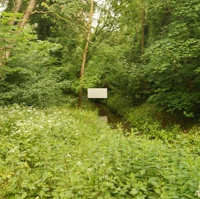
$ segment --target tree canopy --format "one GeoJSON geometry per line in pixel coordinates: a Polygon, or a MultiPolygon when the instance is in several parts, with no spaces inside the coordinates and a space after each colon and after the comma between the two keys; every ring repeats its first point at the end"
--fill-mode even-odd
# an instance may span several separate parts
{"type": "Polygon", "coordinates": [[[2,13],[0,19],[0,72],[1,76],[0,83],[0,104],[19,103],[25,103],[31,105],[43,106],[63,100],[63,96],[71,94],[76,95],[80,88],[86,89],[90,87],[107,87],[109,91],[108,105],[117,112],[123,115],[128,107],[135,107],[145,103],[151,103],[169,112],[187,117],[198,117],[200,104],[200,92],[199,88],[200,80],[200,56],[199,52],[200,42],[200,29],[199,25],[200,13],[200,5],[199,0],[184,1],[140,0],[133,1],[119,0],[94,1],[94,12],[99,13],[92,16],[96,18],[92,28],[90,38],[87,38],[88,25],[91,1],[77,0],[55,0],[41,1],[32,0],[24,1],[7,1],[7,8],[2,13]],[[84,77],[80,84],[80,73],[85,43],[87,41],[89,45],[85,59],[84,77]]]}

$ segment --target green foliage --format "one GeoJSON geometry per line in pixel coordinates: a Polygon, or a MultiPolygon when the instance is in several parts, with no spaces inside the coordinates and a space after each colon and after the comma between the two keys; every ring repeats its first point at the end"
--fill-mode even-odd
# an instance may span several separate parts
{"type": "Polygon", "coordinates": [[[127,109],[134,105],[137,105],[143,102],[145,97],[145,93],[147,93],[147,85],[144,81],[144,73],[142,67],[139,65],[128,61],[129,57],[129,53],[131,50],[130,46],[126,43],[127,39],[124,35],[117,31],[109,34],[111,35],[103,41],[105,42],[101,42],[97,39],[101,39],[99,37],[95,38],[95,42],[91,44],[91,49],[89,53],[89,59],[85,73],[85,77],[90,80],[95,77],[96,83],[94,81],[94,87],[107,87],[109,92],[108,103],[109,107],[120,115],[125,114],[127,109]]]}
{"type": "Polygon", "coordinates": [[[35,36],[26,30],[22,32],[13,45],[12,49],[11,56],[7,62],[3,69],[3,76],[0,82],[1,87],[0,102],[1,104],[18,103],[24,103],[28,105],[34,105],[43,107],[53,103],[59,103],[59,100],[65,99],[62,96],[63,91],[65,91],[69,88],[70,82],[69,80],[61,78],[60,74],[63,74],[63,69],[59,69],[58,65],[58,60],[55,54],[62,46],[56,43],[51,43],[47,41],[43,41],[35,40],[35,36]],[[57,97],[60,96],[60,99],[57,97]]]}
{"type": "Polygon", "coordinates": [[[109,91],[108,106],[120,115],[128,115],[130,107],[131,111],[129,116],[131,121],[136,121],[140,110],[145,112],[145,104],[132,112],[132,107],[150,102],[168,112],[176,114],[181,117],[199,118],[200,97],[199,86],[200,82],[199,73],[200,69],[199,64],[200,29],[199,24],[199,0],[192,0],[187,2],[170,0],[157,0],[133,1],[121,0],[117,1],[107,0],[105,5],[95,4],[95,8],[99,11],[100,15],[97,26],[93,27],[89,49],[87,56],[85,76],[81,85],[79,80],[82,55],[87,28],[86,24],[89,1],[68,0],[63,4],[62,0],[40,2],[37,6],[37,11],[31,16],[29,25],[36,31],[30,33],[28,26],[21,34],[14,34],[18,27],[7,25],[12,18],[19,19],[21,15],[4,12],[1,18],[0,34],[2,38],[0,42],[0,48],[12,49],[11,57],[5,65],[3,77],[0,82],[0,96],[1,104],[20,103],[24,102],[29,105],[46,106],[54,103],[58,103],[58,99],[63,99],[62,94],[77,92],[81,87],[85,89],[89,87],[107,87],[109,91]],[[142,28],[144,28],[145,49],[143,56],[141,51],[142,28]],[[145,20],[142,24],[143,9],[145,9],[145,20]],[[44,40],[37,42],[38,38],[44,40]]]}
{"type": "MultiPolygon", "coordinates": [[[[109,105],[120,114],[128,112],[126,107],[139,105],[147,101],[159,106],[172,113],[186,117],[200,117],[198,112],[200,101],[199,85],[200,81],[199,76],[199,50],[200,40],[198,20],[199,18],[199,2],[195,0],[188,2],[175,1],[171,0],[167,1],[161,1],[147,0],[144,5],[136,1],[132,3],[125,1],[114,2],[110,1],[112,6],[116,13],[121,13],[117,20],[120,25],[120,32],[115,30],[116,37],[109,37],[108,44],[114,52],[117,48],[113,48],[112,45],[115,41],[122,51],[118,54],[118,58],[112,58],[119,63],[114,71],[109,70],[110,100],[109,105]],[[145,53],[141,56],[140,50],[141,30],[141,18],[143,6],[146,10],[145,27],[145,53]],[[137,4],[136,8],[132,4],[137,4]],[[117,41],[116,38],[122,38],[117,41]],[[118,8],[120,5],[122,9],[118,8]],[[123,33],[125,37],[122,37],[123,33]]],[[[104,68],[109,63],[108,59],[105,64],[101,65],[106,55],[97,62],[92,56],[93,67],[104,68]]],[[[113,54],[108,50],[108,54],[113,54]]],[[[107,72],[106,67],[103,71],[107,72]]],[[[102,78],[103,82],[107,79],[102,78]]],[[[113,67],[112,64],[109,69],[113,67]]]]}
{"type": "MultiPolygon", "coordinates": [[[[1,16],[0,17],[0,51],[1,55],[0,57],[0,61],[2,61],[2,53],[6,51],[4,50],[10,50],[15,45],[14,42],[16,41],[20,41],[20,38],[17,33],[16,35],[17,27],[8,24],[13,20],[16,19],[17,22],[21,16],[21,14],[17,13],[11,13],[3,12],[1,16]]],[[[23,33],[25,34],[20,36],[22,36],[23,39],[25,35],[26,33],[23,33]]],[[[27,37],[30,37],[32,35],[27,35],[27,37]]]]}
{"type": "MultiPolygon", "coordinates": [[[[90,56],[91,56],[86,69],[85,75],[89,78],[93,77],[93,76],[97,75],[101,81],[101,85],[98,86],[103,86],[111,84],[111,88],[113,84],[120,84],[118,81],[119,73],[123,70],[122,65],[123,64],[125,65],[124,61],[124,57],[122,48],[126,48],[128,46],[124,45],[118,45],[114,43],[112,44],[113,43],[110,44],[111,41],[107,40],[109,41],[105,41],[105,43],[99,43],[98,46],[95,44],[91,46],[90,56]]],[[[117,37],[119,35],[113,35],[113,37],[117,37]]]]}
{"type": "Polygon", "coordinates": [[[199,105],[199,97],[200,95],[198,87],[200,79],[197,73],[199,65],[199,53],[198,51],[200,43],[199,27],[196,20],[199,18],[198,5],[198,1],[194,1],[186,2],[186,3],[170,1],[160,2],[156,3],[156,6],[150,5],[148,12],[149,17],[147,21],[151,30],[156,32],[153,35],[149,34],[149,39],[157,39],[154,41],[149,42],[149,46],[146,50],[144,57],[147,64],[145,68],[147,80],[151,85],[151,94],[149,100],[162,106],[170,112],[182,112],[182,114],[188,117],[198,116],[196,110],[199,105]],[[164,22],[156,20],[154,18],[158,18],[161,20],[165,20],[164,22]],[[157,33],[157,37],[153,36],[157,33]],[[155,28],[157,26],[159,30],[155,28]]]}
{"type": "Polygon", "coordinates": [[[181,113],[177,114],[173,114],[169,112],[166,112],[166,111],[163,107],[157,106],[153,103],[147,103],[147,102],[140,105],[136,106],[132,108],[126,109],[126,111],[123,115],[125,120],[130,124],[134,131],[138,132],[140,136],[141,135],[145,135],[149,137],[151,139],[156,139],[158,138],[163,140],[164,141],[169,140],[167,141],[175,139],[179,132],[183,132],[185,133],[198,131],[195,124],[197,124],[198,120],[194,118],[187,117],[183,117],[181,113]]]}
{"type": "Polygon", "coordinates": [[[131,123],[136,126],[132,126],[134,127],[138,127],[142,126],[147,123],[150,124],[154,123],[156,120],[157,122],[159,117],[161,120],[162,114],[162,110],[159,110],[159,108],[152,104],[145,103],[147,104],[142,104],[142,105],[128,110],[130,111],[126,114],[126,116],[127,120],[132,121],[131,123]]]}
{"type": "Polygon", "coordinates": [[[125,96],[124,98],[124,94],[123,92],[115,91],[115,93],[109,92],[109,97],[107,101],[107,104],[112,111],[121,116],[124,116],[127,111],[128,106],[132,103],[130,99],[129,102],[125,96]]]}
{"type": "Polygon", "coordinates": [[[174,125],[168,123],[166,127],[164,124],[166,118],[165,113],[159,108],[152,104],[145,103],[143,104],[133,108],[129,108],[124,115],[126,121],[131,123],[131,128],[140,135],[145,135],[149,137],[151,139],[157,139],[157,138],[161,139],[165,141],[173,140],[176,136],[179,133],[180,129],[176,129],[177,125],[173,126],[174,125]],[[172,125],[171,126],[171,127],[168,126],[172,125]]]}
{"type": "Polygon", "coordinates": [[[56,107],[44,110],[38,110],[31,107],[22,107],[16,105],[8,107],[0,107],[1,114],[0,119],[0,138],[1,142],[0,151],[0,198],[56,198],[114,198],[128,199],[131,198],[161,198],[165,199],[172,198],[197,198],[196,194],[199,189],[198,185],[200,176],[199,169],[200,159],[198,155],[199,151],[199,144],[200,140],[198,134],[178,134],[173,141],[164,143],[159,139],[150,140],[146,137],[140,136],[136,136],[133,132],[126,138],[120,130],[112,130],[104,123],[98,122],[97,115],[93,112],[82,110],[72,110],[67,107],[60,108],[56,107]]]}

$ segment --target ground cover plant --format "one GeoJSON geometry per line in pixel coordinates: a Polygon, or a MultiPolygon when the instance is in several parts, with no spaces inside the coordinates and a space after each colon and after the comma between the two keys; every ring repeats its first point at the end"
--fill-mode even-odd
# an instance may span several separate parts
{"type": "Polygon", "coordinates": [[[127,131],[125,136],[120,126],[116,129],[112,129],[104,122],[98,120],[96,112],[74,109],[67,107],[54,107],[44,110],[40,110],[30,107],[26,107],[14,105],[7,107],[0,107],[0,139],[1,143],[0,148],[0,199],[41,199],[52,198],[57,199],[61,198],[106,199],[158,199],[194,199],[199,197],[200,172],[199,171],[200,160],[199,155],[200,152],[199,147],[200,140],[197,127],[192,133],[184,134],[179,133],[171,139],[160,139],[156,137],[151,140],[147,135],[139,136],[137,130],[133,129],[129,134],[127,131]]]}

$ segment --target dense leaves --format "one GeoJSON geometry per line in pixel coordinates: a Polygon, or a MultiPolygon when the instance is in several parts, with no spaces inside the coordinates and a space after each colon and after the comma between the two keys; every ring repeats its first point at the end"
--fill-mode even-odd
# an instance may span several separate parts
{"type": "Polygon", "coordinates": [[[1,187],[0,194],[1,198],[67,198],[120,198],[124,199],[133,198],[196,198],[196,193],[199,189],[198,185],[200,176],[199,169],[200,160],[198,155],[199,151],[199,138],[198,134],[181,134],[177,133],[172,141],[165,139],[165,143],[159,139],[149,140],[149,137],[135,136],[138,132],[133,129],[131,135],[126,137],[120,129],[112,130],[104,123],[99,120],[94,112],[79,110],[72,110],[67,107],[61,108],[55,107],[43,111],[32,108],[22,107],[16,105],[9,107],[1,107],[0,123],[2,124],[0,128],[1,139],[0,154],[0,183],[1,187]]]}
{"type": "Polygon", "coordinates": [[[62,90],[68,90],[70,82],[66,80],[63,80],[60,75],[64,71],[58,67],[58,60],[56,56],[54,56],[56,53],[62,46],[59,44],[36,40],[35,36],[25,30],[17,38],[15,42],[15,46],[12,47],[12,55],[5,65],[3,69],[3,75],[0,83],[1,87],[0,88],[1,92],[0,97],[1,104],[16,103],[25,103],[28,105],[47,106],[49,103],[61,101],[57,99],[59,95],[61,100],[62,96],[62,90]]]}
{"type": "Polygon", "coordinates": [[[23,1],[18,14],[13,10],[17,2],[8,1],[6,12],[0,14],[0,105],[5,105],[0,107],[0,138],[1,142],[0,151],[0,198],[33,199],[44,198],[90,198],[94,199],[113,198],[126,199],[130,198],[141,199],[181,199],[194,199],[200,196],[199,149],[199,125],[191,127],[194,123],[185,117],[194,117],[198,123],[200,102],[200,92],[199,88],[200,80],[200,56],[199,52],[200,42],[200,30],[199,26],[200,8],[199,0],[181,1],[165,0],[137,0],[133,2],[126,0],[108,0],[104,3],[95,2],[95,9],[99,14],[93,27],[89,48],[87,52],[85,75],[80,85],[80,73],[81,61],[87,34],[87,24],[90,1],[72,0],[39,1],[28,22],[22,31],[17,24],[21,21],[29,1],[23,1]],[[106,124],[98,120],[96,113],[90,111],[71,109],[66,106],[62,108],[53,105],[73,103],[69,96],[76,93],[81,88],[86,89],[90,87],[108,87],[108,96],[107,105],[118,114],[124,116],[132,128],[129,132],[123,132],[119,124],[116,129],[112,129],[106,124]],[[180,128],[179,123],[181,117],[191,130],[180,128]]]}
{"type": "MultiPolygon", "coordinates": [[[[107,87],[109,91],[108,105],[119,114],[123,115],[128,112],[129,108],[149,102],[157,105],[165,110],[181,116],[198,118],[198,109],[200,105],[200,98],[199,85],[200,81],[199,74],[200,69],[199,62],[200,31],[199,26],[199,0],[192,0],[187,2],[170,0],[166,1],[145,0],[132,2],[125,0],[116,1],[110,0],[95,3],[95,9],[99,13],[94,15],[94,21],[89,49],[87,53],[85,75],[80,86],[80,69],[82,56],[86,39],[88,16],[90,1],[62,1],[58,0],[43,2],[39,1],[33,14],[30,18],[29,27],[33,32],[24,36],[15,34],[16,26],[9,26],[8,22],[12,14],[11,9],[7,9],[1,17],[2,38],[0,43],[0,47],[14,48],[12,54],[5,67],[5,71],[1,80],[1,85],[6,85],[2,88],[1,97],[3,103],[25,101],[29,104],[39,105],[42,103],[34,103],[38,100],[31,100],[38,87],[38,80],[43,79],[42,87],[52,96],[54,92],[75,93],[82,87],[86,89],[90,87],[107,87]],[[30,88],[26,95],[26,100],[18,90],[26,88],[30,88]],[[26,79],[24,72],[19,72],[21,66],[27,73],[26,79]],[[15,96],[15,100],[8,100],[9,96],[15,96]],[[27,48],[29,42],[33,48],[27,48]],[[53,86],[48,92],[49,84],[53,86]],[[40,54],[35,56],[34,50],[40,54]],[[61,81],[63,89],[59,89],[61,81]],[[18,85],[17,90],[13,84],[18,85]],[[35,34],[35,39],[31,38],[35,34]],[[13,93],[10,95],[11,89],[13,93]]],[[[16,22],[23,15],[14,13],[16,22]]],[[[48,101],[45,92],[40,97],[48,101]]],[[[25,2],[22,8],[27,7],[25,2]]],[[[5,62],[4,58],[1,64],[5,62]]]]}
{"type": "MultiPolygon", "coordinates": [[[[199,91],[199,75],[196,71],[199,66],[199,56],[200,34],[198,25],[199,13],[199,5],[198,1],[192,1],[183,3],[181,2],[173,2],[169,1],[167,6],[167,2],[164,2],[158,6],[160,10],[166,9],[168,14],[166,16],[167,18],[164,25],[161,21],[158,27],[163,28],[155,33],[159,36],[155,42],[150,45],[147,49],[144,56],[147,60],[147,71],[149,75],[148,79],[152,84],[153,92],[150,98],[150,100],[164,106],[171,111],[178,110],[183,112],[187,116],[192,116],[195,114],[195,110],[199,105],[200,94],[199,91]]],[[[149,26],[156,25],[152,20],[149,26]]],[[[154,12],[158,14],[157,10],[152,10],[152,15],[154,12]]],[[[152,31],[156,31],[154,27],[152,31]]]]}
{"type": "MultiPolygon", "coordinates": [[[[126,6],[124,7],[120,17],[123,21],[121,24],[122,32],[117,34],[125,33],[126,39],[125,38],[127,48],[123,46],[125,62],[120,59],[120,63],[121,67],[116,70],[120,73],[116,81],[113,77],[112,82],[116,85],[113,91],[114,95],[110,97],[111,108],[116,104],[124,109],[124,101],[126,101],[128,107],[140,104],[146,101],[156,104],[162,107],[166,110],[173,113],[188,117],[198,117],[198,110],[200,101],[199,84],[199,57],[200,33],[198,24],[199,20],[199,2],[194,0],[189,2],[176,1],[157,1],[147,0],[143,5],[138,3],[138,7],[134,10],[133,14],[129,12],[131,8],[134,9],[132,3],[126,2],[126,6]],[[140,46],[142,22],[141,16],[143,6],[146,12],[145,23],[145,50],[142,56],[140,46]],[[129,26],[133,21],[138,24],[137,28],[133,25],[129,26]],[[116,83],[120,81],[120,86],[116,83]],[[137,17],[133,16],[137,13],[137,17]],[[117,103],[121,101],[120,105],[117,103]],[[140,33],[138,37],[139,29],[140,33]]],[[[121,46],[123,40],[117,44],[121,46]]],[[[118,108],[114,107],[115,110],[118,108]]]]}

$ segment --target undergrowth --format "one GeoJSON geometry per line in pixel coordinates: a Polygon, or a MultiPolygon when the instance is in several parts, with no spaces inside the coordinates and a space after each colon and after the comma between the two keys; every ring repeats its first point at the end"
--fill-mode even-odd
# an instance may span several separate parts
{"type": "Polygon", "coordinates": [[[198,132],[198,128],[193,129],[193,132],[188,134],[177,134],[171,139],[166,137],[165,142],[157,136],[156,130],[153,131],[156,134],[154,139],[150,139],[147,134],[138,136],[139,132],[134,128],[124,136],[122,129],[112,129],[104,122],[98,120],[96,113],[91,111],[72,109],[68,107],[54,107],[44,110],[39,110],[34,108],[15,105],[8,107],[0,107],[1,114],[0,119],[0,139],[1,143],[0,148],[0,199],[41,199],[53,198],[56,199],[65,198],[76,199],[80,198],[89,199],[178,199],[193,199],[198,198],[200,177],[199,168],[200,160],[199,155],[200,151],[199,146],[200,140],[198,132]]]}

